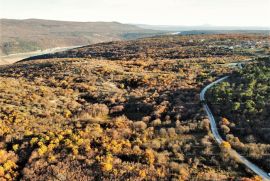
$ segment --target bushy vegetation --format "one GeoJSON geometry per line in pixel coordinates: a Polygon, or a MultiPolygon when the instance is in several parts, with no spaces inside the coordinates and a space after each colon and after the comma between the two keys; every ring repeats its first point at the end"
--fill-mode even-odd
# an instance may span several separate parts
{"type": "Polygon", "coordinates": [[[58,58],[95,58],[115,60],[149,59],[161,60],[164,59],[173,59],[196,58],[213,58],[220,57],[243,56],[250,56],[259,53],[269,54],[269,36],[262,34],[230,34],[204,35],[198,34],[200,35],[179,35],[159,36],[129,41],[118,41],[106,43],[95,44],[63,52],[60,52],[52,54],[47,54],[35,57],[29,58],[31,60],[35,59],[58,58]]]}
{"type": "MultiPolygon", "coordinates": [[[[232,55],[232,56],[190,58],[186,59],[166,59],[158,60],[146,58],[130,60],[98,60],[90,58],[71,58],[39,60],[0,67],[0,178],[10,180],[129,180],[246,180],[256,180],[253,174],[236,161],[229,157],[226,151],[228,142],[219,147],[215,142],[209,128],[209,122],[200,103],[199,94],[203,87],[221,75],[232,73],[234,69],[225,65],[228,61],[246,60],[245,56],[232,55]]],[[[150,44],[159,43],[162,39],[152,39],[150,44]]]]}
{"type": "Polygon", "coordinates": [[[212,89],[209,93],[209,102],[215,111],[217,116],[223,117],[220,122],[220,127],[226,137],[232,144],[236,148],[249,157],[255,160],[258,164],[263,166],[266,170],[270,171],[270,156],[269,158],[270,150],[270,105],[270,62],[269,58],[261,58],[257,60],[257,63],[244,64],[244,68],[233,74],[229,80],[221,83],[212,89]]]}

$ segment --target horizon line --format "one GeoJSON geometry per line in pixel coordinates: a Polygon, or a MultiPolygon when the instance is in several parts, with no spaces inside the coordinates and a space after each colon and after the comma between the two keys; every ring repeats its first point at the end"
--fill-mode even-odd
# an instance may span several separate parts
{"type": "Polygon", "coordinates": [[[16,20],[20,21],[31,20],[36,20],[55,21],[68,22],[87,23],[101,22],[106,23],[116,23],[133,25],[140,26],[153,26],[165,28],[172,27],[176,28],[179,27],[215,27],[234,28],[267,28],[263,30],[270,30],[270,26],[256,25],[247,25],[243,26],[231,25],[218,25],[208,24],[204,24],[198,25],[200,24],[194,25],[185,25],[181,24],[177,25],[173,24],[155,24],[137,23],[133,23],[117,21],[104,21],[100,20],[96,21],[84,21],[70,20],[52,19],[33,18],[10,18],[0,17],[0,20],[16,20]]]}

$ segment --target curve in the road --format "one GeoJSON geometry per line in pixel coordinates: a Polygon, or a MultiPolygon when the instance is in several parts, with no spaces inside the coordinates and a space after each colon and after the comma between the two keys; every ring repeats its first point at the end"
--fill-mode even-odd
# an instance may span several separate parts
{"type": "MultiPolygon", "coordinates": [[[[205,110],[209,118],[212,132],[216,141],[220,144],[224,141],[220,135],[218,131],[215,119],[209,107],[206,103],[205,96],[206,91],[213,86],[223,81],[229,77],[230,76],[225,76],[215,81],[208,85],[201,91],[200,95],[200,99],[203,103],[204,110],[205,110]]],[[[238,153],[234,150],[233,149],[229,149],[228,151],[230,155],[235,157],[237,160],[241,162],[258,175],[264,180],[266,181],[270,181],[270,177],[268,174],[268,173],[261,169],[257,166],[249,161],[244,157],[238,153]]]]}

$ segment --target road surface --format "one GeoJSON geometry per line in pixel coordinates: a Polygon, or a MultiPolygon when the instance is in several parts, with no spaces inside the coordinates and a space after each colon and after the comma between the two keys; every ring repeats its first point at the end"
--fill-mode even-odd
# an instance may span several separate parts
{"type": "MultiPolygon", "coordinates": [[[[218,131],[215,119],[208,105],[206,104],[205,99],[205,94],[208,89],[217,84],[223,81],[229,77],[230,76],[226,76],[224,77],[219,79],[206,86],[201,92],[200,95],[200,99],[203,103],[204,110],[205,110],[209,118],[211,127],[211,130],[216,141],[220,144],[224,141],[220,135],[218,131]]],[[[244,157],[238,153],[234,150],[233,149],[229,149],[228,151],[231,156],[235,158],[257,174],[258,175],[264,180],[266,181],[270,181],[270,177],[268,174],[268,173],[261,169],[257,166],[249,161],[244,157]]],[[[242,67],[241,63],[240,65],[239,64],[240,68],[242,67]]]]}

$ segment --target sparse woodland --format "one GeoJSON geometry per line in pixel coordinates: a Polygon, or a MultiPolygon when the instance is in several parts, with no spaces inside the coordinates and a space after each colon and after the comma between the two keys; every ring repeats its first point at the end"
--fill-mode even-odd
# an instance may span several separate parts
{"type": "MultiPolygon", "coordinates": [[[[214,140],[210,130],[209,122],[199,100],[199,93],[203,87],[221,76],[234,73],[236,69],[225,65],[226,63],[246,60],[250,55],[242,53],[236,54],[226,53],[215,56],[210,55],[201,57],[195,56],[180,58],[182,52],[175,58],[166,56],[162,59],[163,54],[157,58],[149,56],[132,59],[120,58],[125,56],[125,51],[114,60],[107,58],[61,58],[27,61],[7,66],[0,66],[0,180],[239,180],[246,181],[261,180],[225,152],[229,145],[218,145],[214,140]]],[[[217,39],[228,39],[228,35],[198,35],[215,46],[220,43],[217,39]]],[[[162,38],[145,40],[145,45],[162,46],[169,45],[166,36],[163,43],[162,38]]],[[[236,39],[243,41],[261,41],[264,36],[260,35],[244,35],[242,39],[236,36],[236,39]]],[[[231,129],[228,125],[223,130],[231,135],[238,136],[235,132],[230,133],[231,129]]],[[[181,37],[185,43],[191,42],[189,36],[181,37]]],[[[263,144],[267,144],[267,134],[265,140],[263,144]]],[[[234,121],[228,118],[231,124],[234,121]]],[[[265,48],[265,52],[270,50],[265,48]]],[[[196,53],[195,49],[190,49],[196,53]]],[[[79,53],[80,49],[75,50],[79,53]]]]}

